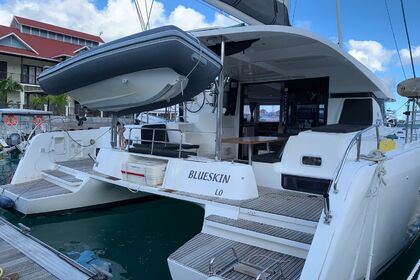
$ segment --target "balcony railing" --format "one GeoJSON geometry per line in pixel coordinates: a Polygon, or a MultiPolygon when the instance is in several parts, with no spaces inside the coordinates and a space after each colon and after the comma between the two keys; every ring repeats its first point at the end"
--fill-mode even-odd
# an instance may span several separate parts
{"type": "Polygon", "coordinates": [[[9,77],[13,80],[24,84],[36,85],[40,84],[38,82],[38,76],[40,75],[31,75],[18,73],[6,72],[0,71],[0,80],[3,80],[9,77]]]}

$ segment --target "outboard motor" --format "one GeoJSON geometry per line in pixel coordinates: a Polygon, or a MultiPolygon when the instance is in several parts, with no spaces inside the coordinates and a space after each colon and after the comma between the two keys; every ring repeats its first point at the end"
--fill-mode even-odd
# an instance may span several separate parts
{"type": "Polygon", "coordinates": [[[79,127],[83,126],[83,123],[87,120],[86,115],[86,113],[84,116],[80,117],[77,115],[76,116],[76,120],[78,121],[78,125],[79,127]]]}
{"type": "Polygon", "coordinates": [[[10,148],[11,147],[18,146],[21,142],[21,138],[20,134],[16,133],[12,133],[6,138],[6,142],[10,148]]]}
{"type": "Polygon", "coordinates": [[[19,144],[21,144],[21,135],[17,133],[12,133],[6,138],[6,142],[10,148],[13,148],[10,153],[12,158],[15,159],[17,159],[18,158],[21,151],[19,148],[19,144]]]}

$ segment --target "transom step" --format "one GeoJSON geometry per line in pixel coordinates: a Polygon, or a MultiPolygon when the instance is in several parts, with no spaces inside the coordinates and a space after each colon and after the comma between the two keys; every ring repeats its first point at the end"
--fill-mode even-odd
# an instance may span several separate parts
{"type": "Polygon", "coordinates": [[[282,190],[277,190],[269,188],[259,187],[259,198],[241,203],[240,207],[242,212],[250,212],[254,211],[289,217],[313,222],[318,222],[323,208],[323,200],[321,196],[290,191],[282,190]]]}
{"type": "Polygon", "coordinates": [[[79,185],[84,181],[80,179],[71,174],[58,170],[45,170],[41,172],[43,173],[43,175],[46,180],[56,181],[61,182],[68,185],[77,186],[79,185]]]}
{"type": "Polygon", "coordinates": [[[6,195],[12,199],[16,199],[21,197],[27,199],[36,199],[59,195],[63,194],[72,193],[66,189],[44,179],[37,179],[39,180],[34,180],[23,183],[5,185],[0,187],[0,193],[6,195]]]}
{"type": "Polygon", "coordinates": [[[313,238],[312,234],[275,226],[243,219],[238,219],[236,220],[228,218],[215,215],[211,215],[205,218],[208,221],[221,224],[232,227],[242,229],[249,231],[263,234],[278,238],[280,238],[307,244],[311,244],[313,238]]]}
{"type": "Polygon", "coordinates": [[[218,275],[224,279],[235,280],[248,280],[255,279],[261,273],[261,279],[268,279],[272,280],[285,279],[299,279],[305,260],[293,256],[272,251],[243,243],[204,233],[200,233],[181,247],[167,259],[171,262],[176,262],[205,276],[218,275]]]}

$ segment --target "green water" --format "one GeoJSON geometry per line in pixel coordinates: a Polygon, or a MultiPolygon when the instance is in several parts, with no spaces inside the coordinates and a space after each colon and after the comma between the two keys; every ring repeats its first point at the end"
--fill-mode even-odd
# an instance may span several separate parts
{"type": "MultiPolygon", "coordinates": [[[[166,258],[179,247],[201,230],[204,212],[202,208],[197,205],[165,198],[150,201],[105,209],[51,216],[22,217],[16,214],[0,210],[0,216],[6,217],[10,221],[15,224],[20,222],[30,227],[33,235],[61,252],[87,266],[93,263],[108,266],[116,279],[170,279],[166,258]]],[[[417,240],[412,247],[401,256],[379,279],[383,280],[406,279],[420,256],[420,240],[417,240]]],[[[17,166],[17,161],[0,162],[0,171],[8,172],[17,166]]],[[[0,179],[5,180],[5,176],[0,174],[0,179]]]]}
{"type": "Polygon", "coordinates": [[[83,253],[93,254],[93,258],[101,263],[108,262],[115,279],[171,279],[167,265],[166,258],[180,246],[200,231],[203,217],[203,210],[198,206],[169,199],[159,199],[139,204],[134,204],[103,210],[66,214],[55,216],[42,216],[30,218],[20,218],[10,213],[3,212],[3,216],[13,223],[21,222],[30,227],[33,235],[63,253],[76,260],[83,253]]]}

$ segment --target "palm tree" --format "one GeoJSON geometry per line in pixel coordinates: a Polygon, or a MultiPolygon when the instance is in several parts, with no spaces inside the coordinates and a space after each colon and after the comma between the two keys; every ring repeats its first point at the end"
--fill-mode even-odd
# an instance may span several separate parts
{"type": "Polygon", "coordinates": [[[5,79],[0,81],[0,104],[2,103],[7,104],[7,98],[8,94],[18,91],[22,91],[23,89],[22,85],[18,82],[14,80],[10,77],[8,77],[5,79]]]}

